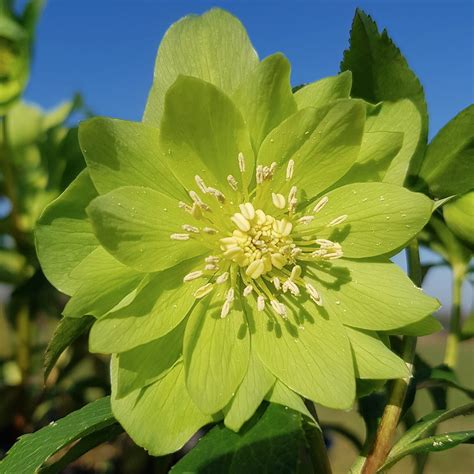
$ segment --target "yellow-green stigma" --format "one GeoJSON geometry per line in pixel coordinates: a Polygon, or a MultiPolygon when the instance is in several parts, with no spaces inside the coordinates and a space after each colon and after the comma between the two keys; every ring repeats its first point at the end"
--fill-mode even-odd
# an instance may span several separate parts
{"type": "MultiPolygon", "coordinates": [[[[212,250],[212,255],[207,255],[202,269],[193,271],[184,277],[184,283],[202,278],[208,280],[193,293],[196,298],[202,298],[212,292],[218,284],[228,286],[220,317],[226,317],[230,312],[236,293],[240,291],[245,298],[254,297],[258,311],[264,311],[267,304],[280,316],[286,317],[286,308],[282,301],[282,295],[287,293],[295,298],[301,297],[303,292],[318,306],[323,306],[322,297],[316,288],[304,278],[305,263],[342,258],[343,252],[339,243],[307,234],[307,225],[317,218],[317,213],[329,202],[327,197],[321,198],[312,208],[311,213],[304,215],[296,211],[298,189],[292,185],[287,197],[278,193],[271,193],[271,206],[275,210],[269,212],[255,207],[242,185],[230,174],[227,179],[228,186],[242,203],[236,205],[235,198],[228,201],[224,193],[206,185],[202,177],[196,176],[195,181],[200,193],[189,191],[192,203],[180,203],[180,207],[193,216],[196,222],[202,221],[202,225],[182,225],[183,233],[176,233],[169,236],[174,240],[198,239],[212,250]],[[297,229],[306,227],[304,235],[297,229]]],[[[257,187],[272,179],[276,169],[276,162],[268,166],[257,166],[256,173],[257,187]]],[[[286,168],[286,181],[292,181],[295,165],[291,159],[286,168]]],[[[343,215],[323,224],[327,226],[338,226],[347,219],[347,215],[343,215]]],[[[244,183],[245,161],[243,155],[239,153],[238,162],[244,183]]]]}

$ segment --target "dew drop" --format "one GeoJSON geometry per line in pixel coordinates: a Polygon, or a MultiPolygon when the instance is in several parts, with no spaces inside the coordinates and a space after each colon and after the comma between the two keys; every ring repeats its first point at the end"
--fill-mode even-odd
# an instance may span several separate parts
{"type": "Polygon", "coordinates": [[[368,198],[367,197],[363,199],[362,202],[364,202],[368,201],[368,198]]]}
{"type": "Polygon", "coordinates": [[[336,305],[340,305],[342,303],[338,300],[336,300],[335,303],[336,305]]]}
{"type": "Polygon", "coordinates": [[[380,196],[379,200],[380,198],[380,201],[384,201],[385,200],[384,196],[380,196]]]}

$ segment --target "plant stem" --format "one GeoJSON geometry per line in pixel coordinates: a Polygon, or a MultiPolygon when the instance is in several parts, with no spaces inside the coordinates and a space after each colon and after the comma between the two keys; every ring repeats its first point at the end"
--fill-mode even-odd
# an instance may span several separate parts
{"type": "MultiPolygon", "coordinates": [[[[409,377],[402,379],[398,379],[393,382],[389,400],[385,408],[371,451],[368,455],[366,461],[362,470],[362,474],[374,474],[385,461],[391,448],[392,442],[401,414],[409,382],[412,375],[417,338],[410,336],[404,336],[402,342],[402,347],[401,356],[405,362],[409,370],[409,377]]],[[[415,238],[407,248],[407,253],[408,273],[413,282],[420,287],[422,279],[422,273],[419,255],[418,242],[415,238]]]]}
{"type": "Polygon", "coordinates": [[[28,303],[24,301],[21,301],[17,310],[16,317],[17,347],[17,364],[20,370],[21,376],[21,383],[24,384],[26,383],[30,368],[30,319],[28,303]]]}
{"type": "Polygon", "coordinates": [[[327,449],[325,443],[323,434],[314,404],[308,401],[307,400],[306,405],[310,412],[313,416],[317,423],[316,427],[312,422],[311,427],[308,431],[307,429],[307,437],[310,448],[310,454],[315,474],[332,474],[332,470],[329,459],[327,449]]]}
{"type": "Polygon", "coordinates": [[[462,287],[465,274],[465,270],[464,266],[453,266],[452,295],[452,305],[449,334],[447,338],[444,362],[447,366],[453,369],[456,367],[458,358],[458,349],[461,333],[461,315],[462,287]]]}

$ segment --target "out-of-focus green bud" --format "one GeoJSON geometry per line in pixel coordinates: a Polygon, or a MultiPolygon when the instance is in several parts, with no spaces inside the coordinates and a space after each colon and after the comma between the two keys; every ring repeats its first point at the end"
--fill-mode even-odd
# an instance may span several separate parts
{"type": "Polygon", "coordinates": [[[15,0],[0,0],[0,115],[4,115],[14,101],[20,97],[26,86],[29,76],[31,57],[35,27],[43,5],[43,0],[30,0],[21,14],[15,12],[15,0]]]}

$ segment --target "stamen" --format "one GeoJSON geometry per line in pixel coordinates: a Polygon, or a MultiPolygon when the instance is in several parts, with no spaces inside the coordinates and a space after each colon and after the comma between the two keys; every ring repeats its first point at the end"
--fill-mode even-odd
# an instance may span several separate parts
{"type": "Polygon", "coordinates": [[[219,267],[217,265],[213,264],[208,264],[206,265],[205,266],[205,270],[208,271],[215,271],[219,269],[219,267]]]}
{"type": "Polygon", "coordinates": [[[216,278],[216,282],[217,284],[221,284],[228,280],[228,276],[229,278],[229,274],[228,272],[224,272],[216,278]]]}
{"type": "Polygon", "coordinates": [[[178,203],[178,207],[185,210],[186,211],[190,213],[192,212],[192,207],[189,205],[181,201],[178,203]]]}
{"type": "Polygon", "coordinates": [[[231,305],[230,301],[226,300],[225,301],[221,310],[221,312],[220,317],[223,319],[229,314],[230,310],[230,305],[231,305]]]}
{"type": "Polygon", "coordinates": [[[255,210],[252,204],[248,202],[247,203],[241,204],[239,206],[241,213],[245,218],[249,220],[253,220],[255,216],[255,210]]]}
{"type": "Polygon", "coordinates": [[[322,306],[323,305],[322,298],[318,291],[314,288],[314,286],[307,282],[306,287],[307,291],[311,298],[318,306],[322,306]]]}
{"type": "Polygon", "coordinates": [[[265,266],[262,260],[261,259],[257,259],[252,262],[248,266],[246,270],[246,274],[252,278],[255,279],[259,278],[264,272],[265,270],[265,266]]]}
{"type": "Polygon", "coordinates": [[[170,239],[174,240],[183,241],[189,240],[190,237],[189,234],[179,233],[175,233],[170,235],[170,239]]]}
{"type": "Polygon", "coordinates": [[[275,276],[272,280],[274,286],[277,291],[279,291],[281,287],[281,283],[279,278],[275,276]]]}
{"type": "Polygon", "coordinates": [[[293,159],[290,159],[288,162],[286,173],[286,180],[288,181],[292,179],[294,171],[294,165],[295,163],[293,159]]]}
{"type": "Polygon", "coordinates": [[[218,231],[216,229],[209,227],[205,227],[201,230],[205,233],[212,235],[216,234],[218,231]]]}
{"type": "Polygon", "coordinates": [[[253,287],[251,285],[247,285],[244,289],[243,291],[243,295],[244,297],[248,297],[252,292],[253,291],[253,287]]]}
{"type": "Polygon", "coordinates": [[[272,193],[272,202],[275,207],[279,209],[283,209],[286,205],[286,201],[284,196],[282,194],[278,194],[272,193]]]}
{"type": "Polygon", "coordinates": [[[241,231],[245,232],[249,231],[251,227],[249,221],[240,213],[235,213],[231,218],[231,220],[241,231]]]}
{"type": "Polygon", "coordinates": [[[206,263],[212,263],[216,264],[219,263],[220,260],[219,257],[213,256],[209,256],[204,259],[206,263]]]}
{"type": "Polygon", "coordinates": [[[228,175],[227,177],[227,181],[229,185],[234,191],[238,191],[238,183],[236,179],[231,175],[228,175]]]}
{"type": "Polygon", "coordinates": [[[208,193],[208,189],[204,181],[199,175],[195,175],[195,181],[200,190],[204,193],[208,193]]]}
{"type": "Polygon", "coordinates": [[[214,188],[210,187],[207,188],[208,193],[215,197],[219,202],[224,203],[225,201],[225,195],[220,191],[214,188]]]}
{"type": "Polygon", "coordinates": [[[262,165],[258,165],[256,168],[256,180],[257,184],[262,184],[264,179],[263,168],[263,166],[262,165]]]}
{"type": "Polygon", "coordinates": [[[195,233],[199,233],[199,229],[196,227],[191,225],[185,224],[183,226],[182,224],[182,229],[188,232],[195,233]]]}
{"type": "Polygon", "coordinates": [[[257,307],[258,311],[264,311],[265,307],[265,300],[263,296],[261,295],[259,295],[257,299],[257,307]]]}
{"type": "Polygon", "coordinates": [[[299,218],[297,222],[301,224],[305,224],[306,225],[310,223],[314,220],[315,216],[311,216],[307,215],[309,216],[304,216],[300,218],[299,218]]]}
{"type": "Polygon", "coordinates": [[[242,152],[239,152],[238,157],[239,168],[241,173],[244,173],[246,169],[245,158],[242,152]]]}
{"type": "Polygon", "coordinates": [[[324,196],[324,197],[320,199],[316,205],[314,206],[313,211],[315,213],[319,212],[327,203],[329,199],[327,196],[324,196]]]}
{"type": "Polygon", "coordinates": [[[213,285],[210,283],[205,284],[207,285],[202,286],[195,291],[193,295],[194,297],[198,299],[202,298],[208,294],[213,290],[213,285]]]}
{"type": "Polygon", "coordinates": [[[335,226],[342,223],[347,219],[348,215],[341,215],[330,222],[327,226],[335,226]]]}
{"type": "Polygon", "coordinates": [[[232,288],[230,288],[227,293],[226,296],[226,300],[231,302],[232,301],[234,300],[234,289],[232,288]]]}
{"type": "Polygon", "coordinates": [[[275,311],[278,314],[283,317],[287,316],[286,315],[286,309],[284,305],[276,300],[271,300],[270,302],[272,307],[275,311]]]}
{"type": "Polygon", "coordinates": [[[203,272],[200,270],[196,271],[194,271],[187,274],[183,279],[184,282],[188,282],[199,278],[203,276],[203,272]]]}

